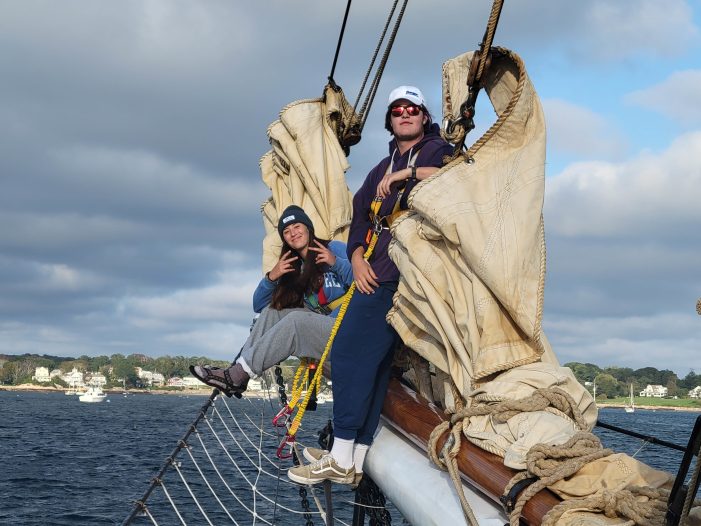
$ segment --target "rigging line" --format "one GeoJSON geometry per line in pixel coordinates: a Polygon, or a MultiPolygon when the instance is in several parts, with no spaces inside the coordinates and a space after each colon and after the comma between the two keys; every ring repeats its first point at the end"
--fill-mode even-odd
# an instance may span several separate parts
{"type": "Polygon", "coordinates": [[[174,463],[173,466],[175,470],[181,478],[182,482],[202,515],[207,522],[210,526],[214,526],[210,520],[207,514],[202,507],[199,501],[193,492],[182,473],[177,463],[174,463]]]}
{"type": "MultiPolygon", "coordinates": [[[[273,506],[273,520],[274,524],[276,521],[278,505],[278,498],[280,489],[280,485],[281,459],[278,459],[278,463],[277,467],[278,471],[278,475],[276,481],[275,496],[275,500],[273,506]]],[[[261,421],[259,429],[260,433],[259,450],[259,465],[261,464],[261,460],[260,456],[262,455],[263,439],[264,434],[263,431],[263,420],[265,414],[261,413],[261,421]]],[[[247,414],[246,417],[250,419],[247,414]]]]}
{"type": "Polygon", "coordinates": [[[165,484],[161,482],[161,487],[166,497],[177,516],[183,526],[187,526],[186,522],[185,522],[180,513],[177,507],[169,493],[165,484]]]}
{"type": "Polygon", "coordinates": [[[636,458],[636,456],[650,443],[644,440],[642,441],[641,442],[641,446],[637,449],[633,455],[631,455],[632,458],[636,458]]]}
{"type": "Polygon", "coordinates": [[[335,54],[333,62],[331,71],[328,77],[329,83],[335,84],[333,79],[338,59],[347,21],[351,5],[352,0],[348,0],[346,9],[342,25],[340,32],[335,54]]]}
{"type": "Polygon", "coordinates": [[[219,504],[222,509],[235,525],[239,526],[238,525],[237,521],[232,517],[224,504],[223,504],[215,490],[212,487],[208,479],[201,470],[191,451],[191,446],[188,446],[185,450],[188,454],[193,464],[203,480],[209,489],[211,493],[219,504]]]}
{"type": "MultiPolygon", "coordinates": [[[[326,525],[326,512],[319,499],[317,495],[316,488],[314,485],[307,485],[306,488],[308,488],[311,492],[312,497],[323,521],[326,525]]],[[[298,445],[295,441],[292,446],[298,459],[301,457],[298,445]]],[[[305,487],[304,485],[300,487],[305,487]]]]}
{"type": "MultiPolygon", "coordinates": [[[[257,489],[243,472],[237,463],[230,454],[228,450],[224,445],[218,435],[212,427],[208,419],[206,421],[212,432],[212,434],[219,444],[221,448],[226,455],[244,480],[248,483],[250,489],[255,492],[268,502],[273,503],[273,500],[268,497],[257,489]]],[[[242,503],[238,497],[232,492],[230,487],[224,480],[216,466],[213,463],[213,467],[232,494],[250,514],[251,510],[246,505],[242,503]]],[[[289,512],[299,514],[303,513],[293,509],[279,506],[289,512]]],[[[264,470],[261,471],[270,476],[275,477],[264,470]]],[[[202,441],[200,440],[204,449],[206,452],[206,447],[202,441]]],[[[289,481],[290,485],[297,485],[289,481]]]]}
{"type": "Polygon", "coordinates": [[[186,432],[170,455],[163,464],[157,475],[153,478],[151,483],[140,499],[136,501],[134,506],[130,514],[121,525],[128,526],[140,510],[141,507],[145,505],[156,485],[158,480],[162,479],[170,465],[171,461],[175,459],[181,448],[181,443],[186,443],[190,435],[196,428],[199,422],[203,419],[219,393],[219,389],[214,389],[205,403],[201,408],[197,417],[188,428],[186,432]]]}
{"type": "Polygon", "coordinates": [[[147,509],[149,508],[144,508],[143,512],[151,519],[152,523],[155,526],[159,526],[158,523],[155,518],[150,512],[151,511],[147,509]]]}
{"type": "Polygon", "coordinates": [[[209,460],[214,470],[217,474],[221,481],[234,499],[250,514],[254,513],[239,497],[236,492],[234,492],[224,478],[216,464],[210,454],[199,433],[198,432],[197,437],[200,442],[204,453],[209,460]]]}
{"type": "MultiPolygon", "coordinates": [[[[261,461],[262,449],[262,442],[263,438],[262,433],[259,433],[258,461],[257,466],[258,472],[255,481],[253,497],[253,502],[254,512],[257,508],[257,491],[258,483],[260,480],[262,469],[261,461]]],[[[277,493],[275,499],[273,503],[273,524],[275,515],[276,517],[277,505],[277,493]]]]}
{"type": "Polygon", "coordinates": [[[494,0],[494,1],[481,46],[480,60],[476,77],[477,81],[481,80],[488,54],[493,42],[494,37],[499,20],[503,5],[503,0],[494,0]]]}
{"type": "MultiPolygon", "coordinates": [[[[269,438],[279,438],[280,434],[278,433],[275,434],[265,431],[264,428],[253,422],[248,414],[244,412],[244,416],[256,431],[262,433],[269,438]]],[[[249,439],[246,432],[244,431],[239,423],[238,418],[232,413],[228,404],[225,404],[230,417],[244,437],[246,437],[250,445],[255,448],[255,444],[249,439]]],[[[217,414],[222,422],[226,426],[224,419],[218,409],[216,409],[212,412],[217,414]]],[[[264,413],[261,413],[261,420],[265,417],[264,413]]],[[[269,460],[272,465],[276,465],[274,462],[269,460]]]]}
{"type": "MultiPolygon", "coordinates": [[[[215,431],[210,422],[208,418],[205,422],[206,422],[213,436],[219,444],[221,449],[229,459],[234,466],[245,481],[248,483],[249,487],[253,487],[253,485],[246,475],[243,472],[236,461],[231,455],[227,447],[223,443],[217,432],[215,431]]],[[[251,464],[253,464],[248,456],[235,438],[229,433],[232,438],[241,451],[243,452],[251,464]]]]}
{"type": "MultiPolygon", "coordinates": [[[[255,466],[255,464],[245,449],[231,431],[227,424],[223,420],[220,413],[216,412],[230,437],[234,442],[240,451],[246,457],[250,464],[255,466]]],[[[234,420],[241,434],[249,443],[254,449],[257,449],[255,445],[248,437],[248,433],[241,428],[236,420],[234,420]]],[[[276,478],[277,476],[263,469],[259,465],[259,469],[272,478],[276,478]]],[[[277,464],[270,459],[267,455],[263,455],[273,467],[278,468],[277,464]]],[[[290,484],[294,484],[291,481],[290,484]]]]}
{"type": "Polygon", "coordinates": [[[361,116],[360,130],[362,132],[377,91],[381,77],[383,73],[392,48],[408,2],[408,0],[404,0],[388,42],[381,61],[375,76],[375,78],[361,110],[360,114],[361,116]]]}
{"type": "Polygon", "coordinates": [[[641,439],[650,443],[660,445],[683,452],[686,452],[686,448],[677,444],[659,439],[653,436],[646,435],[629,430],[598,420],[595,425],[607,429],[621,433],[630,436],[641,439]]]}
{"type": "Polygon", "coordinates": [[[370,64],[367,70],[353,107],[354,113],[357,113],[357,108],[374,65],[390,24],[397,6],[399,0],[395,0],[386,21],[385,25],[372,57],[370,64]]]}

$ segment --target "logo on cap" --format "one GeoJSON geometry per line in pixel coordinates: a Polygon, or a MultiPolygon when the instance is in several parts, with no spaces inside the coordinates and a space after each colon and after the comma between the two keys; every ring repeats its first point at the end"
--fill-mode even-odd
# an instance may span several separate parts
{"type": "Polygon", "coordinates": [[[285,224],[291,221],[295,220],[295,216],[293,214],[282,219],[283,224],[285,224]]]}

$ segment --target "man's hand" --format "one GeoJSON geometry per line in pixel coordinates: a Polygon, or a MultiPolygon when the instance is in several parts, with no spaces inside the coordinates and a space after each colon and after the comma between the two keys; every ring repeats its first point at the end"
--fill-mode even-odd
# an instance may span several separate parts
{"type": "Polygon", "coordinates": [[[315,264],[325,263],[332,267],[336,261],[336,256],[325,246],[317,240],[315,238],[314,243],[318,246],[314,247],[309,245],[308,250],[312,251],[317,253],[315,260],[315,264]]]}
{"type": "Polygon", "coordinates": [[[296,256],[291,256],[292,251],[286,251],[280,259],[267,275],[271,281],[276,281],[285,274],[289,273],[294,271],[295,269],[292,263],[299,258],[296,256]]]}
{"type": "Polygon", "coordinates": [[[388,174],[386,174],[379,183],[376,190],[376,195],[384,198],[388,196],[392,190],[392,186],[399,182],[407,180],[411,175],[411,169],[410,167],[388,174]]]}
{"type": "Polygon", "coordinates": [[[369,262],[366,261],[363,257],[364,252],[363,247],[358,247],[353,253],[351,260],[355,284],[357,289],[362,293],[367,294],[374,294],[374,289],[379,286],[376,275],[369,262]]]}

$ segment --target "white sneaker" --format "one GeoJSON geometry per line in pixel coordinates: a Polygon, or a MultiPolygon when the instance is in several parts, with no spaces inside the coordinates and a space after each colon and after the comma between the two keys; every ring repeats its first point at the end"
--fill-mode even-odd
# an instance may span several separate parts
{"type": "Polygon", "coordinates": [[[288,477],[293,481],[301,484],[312,485],[327,480],[341,484],[353,484],[355,477],[355,468],[352,466],[346,469],[339,466],[331,455],[329,454],[323,456],[318,460],[310,464],[293,467],[288,470],[288,477]]]}

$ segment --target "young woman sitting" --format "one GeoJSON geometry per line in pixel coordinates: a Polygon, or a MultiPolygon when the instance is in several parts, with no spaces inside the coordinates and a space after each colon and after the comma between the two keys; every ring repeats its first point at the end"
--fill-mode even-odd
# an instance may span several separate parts
{"type": "Polygon", "coordinates": [[[326,345],[343,297],[353,281],[352,268],[346,254],[346,244],[338,241],[327,241],[315,237],[313,223],[301,207],[292,205],[284,210],[278,223],[278,231],[283,242],[280,259],[261,281],[253,295],[254,310],[260,314],[234,365],[224,369],[210,366],[190,366],[191,373],[203,382],[219,389],[229,397],[244,392],[250,377],[260,375],[267,369],[291,356],[319,359],[326,345]]]}

